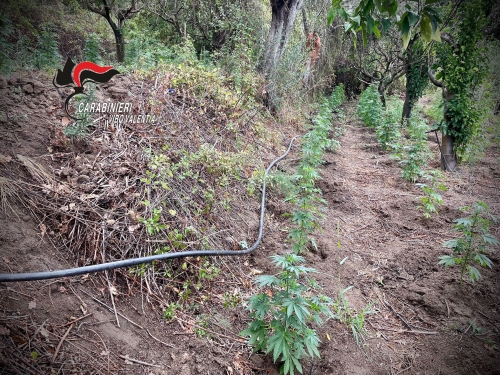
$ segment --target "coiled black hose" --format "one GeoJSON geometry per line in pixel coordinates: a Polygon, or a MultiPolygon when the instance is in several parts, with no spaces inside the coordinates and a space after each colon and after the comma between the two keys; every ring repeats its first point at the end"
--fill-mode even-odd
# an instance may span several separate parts
{"type": "Polygon", "coordinates": [[[249,248],[241,251],[229,250],[198,250],[170,253],[129,259],[88,266],[52,271],[26,273],[0,274],[0,282],[32,281],[74,276],[125,267],[129,267],[154,261],[181,258],[185,257],[208,256],[241,256],[253,252],[259,245],[263,235],[266,191],[266,177],[272,167],[277,163],[287,156],[290,151],[294,141],[299,136],[295,136],[291,141],[286,152],[269,164],[264,174],[262,186],[260,220],[258,232],[258,237],[254,244],[249,248]]]}

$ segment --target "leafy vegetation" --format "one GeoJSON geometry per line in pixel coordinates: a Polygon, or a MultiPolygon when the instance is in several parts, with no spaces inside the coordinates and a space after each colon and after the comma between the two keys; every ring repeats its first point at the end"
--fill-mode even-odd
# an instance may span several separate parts
{"type": "Polygon", "coordinates": [[[489,206],[480,200],[471,207],[465,206],[460,209],[471,214],[467,217],[454,220],[455,223],[454,230],[462,233],[462,238],[460,238],[447,241],[442,245],[453,250],[453,255],[442,255],[438,264],[448,267],[457,265],[460,266],[460,283],[462,283],[464,275],[467,272],[472,283],[478,281],[481,276],[479,270],[472,265],[477,264],[484,267],[492,268],[492,261],[487,257],[488,251],[488,247],[500,244],[497,239],[489,233],[489,227],[492,221],[496,223],[497,219],[489,213],[489,206]]]}
{"type": "Polygon", "coordinates": [[[430,156],[430,151],[427,142],[427,134],[428,126],[425,120],[420,113],[414,112],[406,130],[407,137],[401,139],[395,150],[394,157],[402,168],[402,177],[408,181],[415,182],[424,174],[424,169],[430,156]]]}
{"type": "Polygon", "coordinates": [[[440,181],[444,176],[440,171],[436,170],[430,170],[424,175],[424,179],[428,181],[428,183],[418,183],[417,186],[420,186],[424,195],[418,198],[421,204],[418,208],[423,210],[425,218],[430,218],[432,214],[438,214],[438,207],[442,205],[443,201],[442,197],[439,191],[445,191],[447,190],[446,186],[442,183],[440,181]]]}
{"type": "Polygon", "coordinates": [[[248,328],[239,334],[249,337],[249,344],[254,346],[255,351],[261,350],[266,353],[272,353],[274,363],[279,359],[282,363],[281,372],[285,374],[293,374],[297,371],[303,374],[303,369],[300,361],[306,355],[320,357],[318,349],[320,341],[315,330],[308,326],[312,323],[320,325],[324,322],[322,317],[333,318],[330,308],[333,304],[331,299],[323,295],[312,296],[310,292],[320,288],[314,279],[307,279],[301,283],[301,277],[314,272],[316,270],[300,265],[306,261],[301,256],[293,254],[287,254],[282,256],[277,255],[272,257],[274,265],[282,270],[275,276],[261,276],[254,282],[261,288],[265,288],[264,292],[251,297],[249,301],[250,318],[253,319],[248,328]]]}
{"type": "Polygon", "coordinates": [[[362,121],[370,128],[376,128],[380,123],[382,119],[383,108],[380,99],[379,94],[375,85],[371,85],[365,90],[364,90],[359,99],[357,112],[362,121]]]}

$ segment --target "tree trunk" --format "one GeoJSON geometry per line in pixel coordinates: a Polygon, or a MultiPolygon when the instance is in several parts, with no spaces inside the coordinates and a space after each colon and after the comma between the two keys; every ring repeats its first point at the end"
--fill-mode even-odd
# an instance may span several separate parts
{"type": "Polygon", "coordinates": [[[411,92],[411,85],[412,83],[410,79],[411,64],[413,63],[412,54],[411,52],[415,38],[412,38],[410,41],[408,46],[406,50],[406,65],[405,72],[406,78],[405,97],[405,101],[403,106],[402,117],[402,124],[409,122],[413,105],[412,101],[411,92]]]}
{"type": "Polygon", "coordinates": [[[280,61],[287,44],[289,36],[292,30],[294,22],[298,13],[304,4],[304,0],[270,0],[272,12],[271,26],[266,40],[264,62],[262,66],[262,71],[268,82],[269,103],[272,110],[276,105],[276,97],[275,84],[276,72],[280,61]]]}
{"type": "Polygon", "coordinates": [[[408,123],[411,116],[411,114],[412,108],[410,95],[409,90],[410,88],[407,82],[406,89],[406,95],[402,113],[402,123],[408,123]]]}
{"type": "Polygon", "coordinates": [[[382,82],[384,81],[380,81],[379,85],[378,86],[378,91],[382,105],[385,110],[386,107],[386,101],[385,94],[386,88],[384,83],[382,82]]]}
{"type": "Polygon", "coordinates": [[[441,164],[441,168],[446,171],[454,171],[456,167],[457,163],[457,158],[456,154],[454,150],[454,137],[449,135],[442,135],[442,142],[441,147],[442,153],[441,164]]]}
{"type": "Polygon", "coordinates": [[[125,55],[125,45],[123,35],[121,31],[122,30],[113,30],[115,37],[117,56],[117,60],[120,64],[124,61],[125,55]]]}
{"type": "MultiPolygon", "coordinates": [[[[455,169],[458,162],[456,151],[454,149],[454,142],[455,140],[453,136],[448,134],[442,136],[442,141],[441,150],[442,154],[441,163],[441,167],[443,170],[453,172],[455,169]]],[[[447,103],[456,96],[452,93],[450,93],[445,89],[443,90],[444,106],[444,120],[448,125],[451,120],[447,113],[447,103]]]]}

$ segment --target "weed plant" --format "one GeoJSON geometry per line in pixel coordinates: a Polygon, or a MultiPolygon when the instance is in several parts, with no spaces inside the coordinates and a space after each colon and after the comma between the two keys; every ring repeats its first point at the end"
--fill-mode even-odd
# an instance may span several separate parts
{"type": "Polygon", "coordinates": [[[330,308],[333,300],[323,295],[311,296],[311,292],[320,288],[314,279],[305,280],[305,283],[301,283],[301,277],[315,272],[315,269],[302,266],[305,261],[301,256],[293,254],[281,255],[272,256],[274,265],[282,270],[275,276],[263,275],[254,282],[261,288],[265,288],[263,292],[250,298],[248,307],[252,321],[247,328],[239,334],[249,337],[249,344],[254,346],[255,351],[263,351],[267,354],[273,352],[273,362],[282,361],[281,372],[286,375],[297,372],[304,373],[300,361],[305,355],[320,357],[318,349],[320,341],[315,330],[309,327],[311,323],[322,325],[324,316],[328,319],[333,317],[330,308]]]}
{"type": "Polygon", "coordinates": [[[312,129],[302,137],[303,142],[301,151],[302,155],[296,174],[292,177],[295,187],[290,197],[286,199],[293,203],[296,207],[290,214],[293,226],[290,231],[289,236],[292,243],[292,249],[295,254],[298,254],[305,250],[310,241],[315,244],[310,238],[310,234],[319,227],[319,221],[322,216],[320,208],[327,203],[320,195],[320,190],[315,187],[315,182],[319,177],[318,169],[323,161],[323,155],[326,150],[334,148],[336,144],[328,137],[332,127],[332,112],[339,110],[339,105],[341,105],[344,98],[344,90],[343,85],[339,85],[328,99],[323,100],[318,115],[314,118],[312,129]]]}
{"type": "MultiPolygon", "coordinates": [[[[80,139],[84,138],[89,135],[89,129],[93,123],[92,113],[88,112],[78,113],[77,111],[76,115],[79,119],[70,125],[69,125],[63,130],[63,134],[70,138],[72,143],[74,143],[75,139],[80,139]]],[[[84,95],[79,95],[79,97],[76,101],[75,108],[78,108],[82,103],[84,107],[88,104],[94,102],[95,98],[95,88],[93,84],[89,84],[88,92],[84,95]]]]}
{"type": "Polygon", "coordinates": [[[387,102],[387,109],[382,113],[381,122],[376,127],[376,136],[383,149],[391,151],[396,148],[401,136],[401,132],[400,117],[402,112],[403,102],[399,98],[391,97],[387,102]]]}
{"type": "Polygon", "coordinates": [[[86,40],[85,45],[84,52],[85,60],[93,62],[97,64],[102,64],[102,57],[100,53],[100,47],[101,41],[99,37],[96,33],[90,33],[86,40]]]}
{"type": "Polygon", "coordinates": [[[465,272],[469,274],[469,280],[473,283],[477,281],[481,276],[479,270],[472,265],[477,264],[484,267],[492,268],[492,261],[487,257],[488,251],[488,247],[500,244],[497,239],[489,233],[489,227],[492,220],[495,224],[498,220],[489,213],[489,207],[485,202],[479,201],[472,206],[463,206],[460,210],[471,214],[467,217],[454,220],[454,230],[462,233],[462,238],[447,241],[442,245],[453,250],[453,255],[442,255],[438,264],[448,267],[459,265],[461,270],[460,277],[460,283],[462,283],[465,272]]]}
{"type": "Polygon", "coordinates": [[[421,204],[418,208],[419,209],[423,210],[425,218],[430,218],[432,214],[438,214],[438,207],[442,205],[443,201],[442,197],[439,191],[446,191],[447,189],[445,185],[441,181],[444,177],[443,173],[438,170],[430,170],[422,177],[428,181],[427,183],[418,183],[417,186],[420,186],[424,195],[418,198],[421,204]]]}
{"type": "Polygon", "coordinates": [[[431,155],[427,142],[427,134],[428,126],[422,115],[416,111],[413,111],[410,121],[406,130],[407,138],[402,138],[400,143],[396,145],[393,157],[398,161],[403,170],[402,173],[402,177],[408,181],[415,182],[423,175],[426,164],[431,155]]]}
{"type": "Polygon", "coordinates": [[[366,331],[364,327],[365,315],[373,313],[372,309],[373,303],[371,303],[364,308],[358,313],[357,313],[349,306],[347,298],[345,296],[346,292],[352,288],[352,285],[344,289],[340,289],[337,299],[333,302],[332,307],[333,305],[334,318],[338,320],[350,328],[356,343],[359,347],[365,341],[366,331]]]}
{"type": "Polygon", "coordinates": [[[362,121],[366,125],[371,128],[375,128],[381,123],[383,115],[383,108],[378,91],[376,85],[370,85],[360,96],[357,108],[357,112],[362,121]]]}

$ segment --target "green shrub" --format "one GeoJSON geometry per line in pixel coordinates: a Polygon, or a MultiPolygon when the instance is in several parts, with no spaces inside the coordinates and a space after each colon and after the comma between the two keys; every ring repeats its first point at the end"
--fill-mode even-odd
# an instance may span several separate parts
{"type": "Polygon", "coordinates": [[[305,355],[321,357],[318,349],[320,341],[315,330],[309,327],[310,322],[320,325],[323,323],[322,317],[333,318],[330,308],[332,300],[324,295],[312,296],[311,291],[319,289],[318,284],[312,279],[306,280],[306,284],[301,283],[301,276],[311,273],[316,272],[314,268],[308,268],[298,264],[306,262],[302,257],[294,254],[288,254],[283,256],[272,256],[273,262],[281,271],[275,276],[261,275],[255,282],[260,288],[266,288],[266,292],[250,297],[249,304],[250,316],[252,320],[247,328],[239,334],[249,337],[249,345],[253,345],[256,351],[262,350],[267,354],[272,352],[274,363],[279,359],[282,363],[281,372],[285,375],[303,371],[300,361],[305,355]]]}
{"type": "Polygon", "coordinates": [[[383,109],[382,103],[376,85],[370,85],[360,96],[357,109],[357,112],[362,121],[369,127],[374,128],[379,125],[382,119],[383,109]]]}
{"type": "Polygon", "coordinates": [[[399,163],[403,170],[402,173],[402,177],[407,180],[415,183],[423,173],[423,170],[431,154],[427,142],[427,134],[428,126],[425,120],[420,113],[414,111],[406,130],[407,138],[403,138],[401,142],[395,147],[395,152],[393,156],[399,163]]]}
{"type": "Polygon", "coordinates": [[[432,170],[423,176],[428,182],[427,184],[423,183],[416,184],[422,188],[422,190],[425,195],[418,198],[422,204],[418,208],[424,210],[424,218],[430,218],[432,214],[438,214],[437,208],[442,205],[443,201],[441,194],[437,191],[445,191],[447,190],[446,186],[439,181],[441,179],[444,177],[443,173],[438,170],[432,170]]]}
{"type": "Polygon", "coordinates": [[[401,132],[400,117],[402,112],[403,102],[399,98],[393,97],[388,100],[386,110],[382,112],[381,121],[376,127],[376,136],[383,149],[387,150],[391,150],[395,148],[397,143],[401,137],[401,132]]]}
{"type": "Polygon", "coordinates": [[[454,254],[441,256],[438,264],[448,267],[458,265],[461,267],[460,284],[462,282],[465,271],[469,273],[469,280],[473,282],[477,281],[481,276],[478,270],[472,264],[476,263],[484,267],[492,268],[492,261],[486,256],[489,246],[498,245],[498,240],[489,233],[489,227],[492,221],[496,223],[496,218],[489,213],[489,206],[480,200],[471,207],[467,206],[460,208],[464,212],[473,212],[467,217],[454,220],[455,223],[454,230],[462,232],[462,238],[447,241],[442,245],[452,249],[454,254]]]}
{"type": "Polygon", "coordinates": [[[38,39],[36,49],[34,53],[34,61],[36,69],[48,69],[60,66],[62,58],[59,52],[59,44],[57,40],[57,35],[52,26],[48,24],[42,31],[38,39]]]}
{"type": "Polygon", "coordinates": [[[84,51],[85,55],[85,60],[93,62],[97,64],[102,64],[102,57],[100,53],[100,44],[101,42],[99,36],[95,33],[90,33],[86,40],[84,51]]]}

